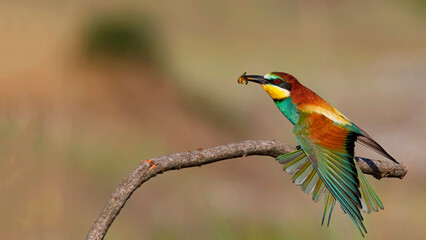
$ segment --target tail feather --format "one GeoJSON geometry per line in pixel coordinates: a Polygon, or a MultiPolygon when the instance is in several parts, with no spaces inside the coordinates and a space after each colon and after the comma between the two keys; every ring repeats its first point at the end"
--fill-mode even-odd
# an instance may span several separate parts
{"type": "Polygon", "coordinates": [[[324,210],[321,225],[325,224],[324,223],[325,217],[327,215],[327,211],[329,213],[328,215],[327,226],[328,228],[331,219],[332,211],[333,211],[336,200],[335,199],[330,193],[327,189],[326,192],[324,195],[324,210]]]}
{"type": "MultiPolygon", "coordinates": [[[[327,191],[328,191],[325,187],[325,186],[322,180],[320,179],[318,179],[317,183],[316,183],[312,198],[314,202],[318,202],[325,193],[327,191]]],[[[316,171],[315,172],[316,174],[316,171]]]]}
{"type": "Polygon", "coordinates": [[[362,209],[365,213],[369,214],[373,211],[378,213],[379,209],[383,210],[385,208],[384,207],[378,196],[376,194],[369,183],[368,182],[364,174],[361,170],[358,165],[356,165],[357,171],[359,177],[360,183],[361,201],[362,205],[362,209]]]}
{"type": "Polygon", "coordinates": [[[359,132],[359,134],[357,137],[356,141],[376,152],[381,155],[385,157],[394,162],[399,164],[399,162],[394,159],[386,150],[370,136],[363,130],[354,124],[352,123],[355,128],[354,130],[355,132],[359,132]]]}

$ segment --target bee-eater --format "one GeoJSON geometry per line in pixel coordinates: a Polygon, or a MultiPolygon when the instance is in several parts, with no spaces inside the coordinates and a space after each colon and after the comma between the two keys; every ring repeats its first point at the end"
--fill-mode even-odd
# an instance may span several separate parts
{"type": "Polygon", "coordinates": [[[264,76],[243,74],[239,79],[239,83],[248,83],[247,81],[258,83],[271,97],[278,108],[289,121],[294,125],[293,132],[300,146],[299,150],[277,157],[277,160],[284,165],[284,170],[292,175],[293,182],[301,187],[304,192],[312,195],[313,200],[317,203],[324,195],[324,210],[321,225],[328,213],[327,227],[328,226],[336,200],[354,223],[363,236],[367,233],[360,210],[361,209],[366,213],[383,209],[383,205],[373,190],[362,172],[355,163],[354,152],[355,141],[375,151],[394,162],[399,163],[391,156],[374,140],[364,131],[358,127],[332,106],[315,93],[300,83],[296,78],[289,74],[281,72],[273,72],[264,76]]]}

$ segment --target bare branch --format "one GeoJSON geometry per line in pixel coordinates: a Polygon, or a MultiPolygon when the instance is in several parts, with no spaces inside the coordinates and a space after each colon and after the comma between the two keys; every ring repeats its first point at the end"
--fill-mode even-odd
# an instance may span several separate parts
{"type": "MultiPolygon", "coordinates": [[[[127,178],[122,181],[111,195],[103,210],[91,228],[86,238],[87,240],[99,239],[103,239],[110,226],[134,191],[145,182],[158,174],[166,171],[199,166],[212,163],[223,160],[249,156],[254,155],[269,156],[275,158],[280,155],[296,150],[296,148],[287,145],[274,140],[250,140],[242,142],[229,144],[206,149],[200,149],[195,151],[175,154],[142,161],[130,174],[127,178]]],[[[403,178],[407,172],[407,168],[403,165],[394,163],[390,161],[373,160],[364,158],[357,158],[357,162],[364,173],[372,175],[379,179],[383,177],[403,178]]]]}

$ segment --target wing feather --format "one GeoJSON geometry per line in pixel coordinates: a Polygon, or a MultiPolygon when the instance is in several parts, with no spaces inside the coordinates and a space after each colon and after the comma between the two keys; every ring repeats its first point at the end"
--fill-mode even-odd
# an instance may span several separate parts
{"type": "MultiPolygon", "coordinates": [[[[339,154],[329,150],[323,149],[322,152],[326,159],[332,159],[332,163],[337,163],[335,167],[325,167],[329,171],[333,171],[337,176],[328,177],[333,181],[329,181],[331,185],[337,185],[333,190],[338,198],[346,198],[350,200],[340,203],[343,208],[344,212],[349,214],[349,216],[356,216],[350,218],[361,232],[366,232],[362,222],[362,216],[359,211],[362,205],[362,210],[366,213],[376,212],[383,208],[383,204],[375,193],[362,172],[359,167],[355,164],[359,182],[359,186],[360,196],[355,194],[350,184],[345,183],[348,181],[356,185],[357,181],[352,180],[347,177],[341,178],[338,171],[347,171],[351,172],[352,168],[338,161],[340,159],[339,154]],[[349,194],[343,191],[349,187],[349,194]],[[359,199],[360,203],[355,203],[354,199],[359,199]],[[334,184],[334,182],[340,182],[341,180],[343,183],[334,184]],[[344,204],[346,208],[342,206],[344,204]]],[[[302,190],[308,194],[312,194],[313,201],[317,202],[324,196],[324,210],[321,224],[323,225],[327,216],[327,226],[329,225],[333,209],[335,205],[336,199],[333,194],[328,189],[314,167],[302,148],[294,152],[279,156],[277,160],[284,165],[284,170],[288,172],[290,168],[293,175],[293,180],[295,184],[300,185],[302,190]]],[[[349,157],[346,153],[342,155],[349,157]]]]}
{"type": "MultiPolygon", "coordinates": [[[[309,160],[327,189],[358,228],[362,235],[367,232],[363,223],[363,218],[360,211],[362,207],[361,199],[360,184],[357,171],[354,160],[354,143],[356,134],[335,123],[327,117],[312,113],[301,117],[305,117],[305,121],[297,123],[293,131],[299,144],[306,154],[309,160]]],[[[333,210],[329,207],[332,205],[332,200],[327,200],[327,206],[329,214],[333,210]]]]}

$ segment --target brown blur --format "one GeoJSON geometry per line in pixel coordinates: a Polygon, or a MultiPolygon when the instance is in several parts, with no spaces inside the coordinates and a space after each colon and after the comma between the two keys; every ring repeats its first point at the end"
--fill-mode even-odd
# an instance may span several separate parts
{"type": "MultiPolygon", "coordinates": [[[[274,71],[291,73],[364,129],[379,142],[398,160],[408,166],[409,172],[405,179],[370,180],[385,206],[385,211],[365,216],[369,239],[426,239],[426,176],[425,126],[426,118],[426,18],[424,1],[243,1],[126,1],[119,3],[110,0],[96,1],[6,1],[0,4],[0,184],[0,239],[83,239],[117,184],[143,159],[250,139],[275,139],[295,146],[290,123],[283,117],[263,90],[254,84],[237,85],[237,78],[244,72],[261,75],[274,71]]],[[[315,202],[291,183],[291,179],[272,158],[249,157],[196,168],[165,173],[149,181],[136,191],[111,227],[107,239],[362,239],[353,224],[337,206],[329,228],[320,226],[324,204],[315,202]]],[[[362,156],[377,157],[369,151],[361,150],[362,156]]]]}

